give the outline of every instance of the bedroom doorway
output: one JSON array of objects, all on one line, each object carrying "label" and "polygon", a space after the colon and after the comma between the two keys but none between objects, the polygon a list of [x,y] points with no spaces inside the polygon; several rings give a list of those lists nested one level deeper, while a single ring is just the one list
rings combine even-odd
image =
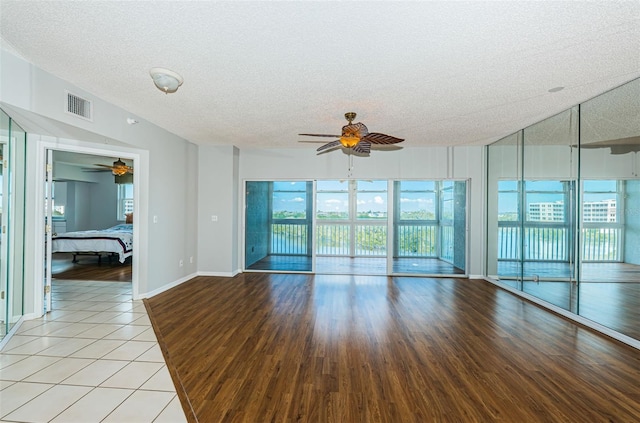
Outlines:
[{"label": "bedroom doorway", "polygon": [[[45,182],[46,238],[44,296],[44,312],[67,306],[51,300],[53,293],[73,283],[111,283],[131,292],[133,280],[133,217],[134,209],[133,160],[120,157],[47,149],[47,177]],[[103,295],[104,301],[108,301],[107,295]],[[117,166],[127,166],[121,169]]]}]

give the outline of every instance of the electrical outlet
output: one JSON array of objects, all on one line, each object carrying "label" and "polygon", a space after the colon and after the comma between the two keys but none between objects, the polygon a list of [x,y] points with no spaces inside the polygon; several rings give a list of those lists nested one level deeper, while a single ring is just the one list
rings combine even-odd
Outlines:
[{"label": "electrical outlet", "polygon": [[218,216],[216,215],[212,215],[211,217],[211,221],[213,222],[217,222],[218,220]]},{"label": "electrical outlet", "polygon": [[192,263],[194,262],[194,259],[192,255],[189,260],[191,264]]}]

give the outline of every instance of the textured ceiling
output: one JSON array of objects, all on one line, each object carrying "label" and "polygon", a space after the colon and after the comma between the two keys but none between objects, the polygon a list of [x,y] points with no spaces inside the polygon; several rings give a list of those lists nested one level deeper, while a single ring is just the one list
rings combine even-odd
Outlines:
[{"label": "textured ceiling", "polygon": [[[84,1],[0,1],[2,47],[94,94],[195,143],[232,144],[242,147],[311,147],[300,143],[298,133],[339,133],[346,111],[355,111],[369,130],[406,138],[405,146],[486,144],[640,76],[640,1],[448,2],[288,2]],[[155,88],[147,71],[159,65],[183,75],[185,82],[176,94],[165,95]],[[560,85],[566,88],[553,94],[547,91]]]}]

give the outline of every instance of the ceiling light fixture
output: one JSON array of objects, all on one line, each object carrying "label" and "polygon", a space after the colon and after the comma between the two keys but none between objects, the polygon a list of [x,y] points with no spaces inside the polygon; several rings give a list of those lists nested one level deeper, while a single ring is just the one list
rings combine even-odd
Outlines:
[{"label": "ceiling light fixture", "polygon": [[167,94],[176,92],[178,88],[182,85],[183,79],[180,75],[175,72],[162,68],[151,68],[150,73],[156,87]]},{"label": "ceiling light fixture", "polygon": [[119,159],[113,163],[112,172],[112,174],[117,176],[121,176],[125,174],[129,171],[129,167],[122,161]]}]

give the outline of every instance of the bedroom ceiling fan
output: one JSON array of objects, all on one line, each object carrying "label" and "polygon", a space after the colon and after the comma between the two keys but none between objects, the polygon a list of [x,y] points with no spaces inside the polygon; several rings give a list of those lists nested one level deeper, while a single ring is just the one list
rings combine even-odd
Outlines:
[{"label": "bedroom ceiling fan", "polygon": [[114,162],[112,166],[101,164],[93,164],[100,167],[105,168],[100,170],[111,170],[112,174],[116,176],[122,176],[128,173],[133,173],[133,167],[126,165],[122,160],[118,158],[118,160]]},{"label": "bedroom ceiling fan", "polygon": [[348,124],[342,127],[342,135],[316,134],[311,134],[307,133],[298,135],[305,136],[338,138],[338,139],[325,144],[317,149],[318,152],[329,151],[338,147],[343,147],[357,153],[365,154],[369,154],[371,149],[372,144],[383,145],[396,144],[405,140],[381,133],[370,132],[364,124],[359,122],[354,124],[353,121],[357,114],[353,112],[348,112],[344,114]]}]

